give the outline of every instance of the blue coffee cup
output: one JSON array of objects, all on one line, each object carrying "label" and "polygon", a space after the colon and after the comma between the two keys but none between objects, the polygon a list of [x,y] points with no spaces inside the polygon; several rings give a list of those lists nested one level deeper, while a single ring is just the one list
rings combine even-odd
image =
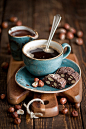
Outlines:
[{"label": "blue coffee cup", "polygon": [[[21,61],[22,59],[22,49],[23,45],[27,44],[26,43],[38,38],[38,33],[29,27],[25,26],[14,26],[16,27],[11,27],[13,28],[9,29],[8,34],[10,47],[12,56],[14,60]],[[16,31],[20,31],[21,30],[25,30],[30,32],[34,34],[34,36],[29,35],[21,36],[16,36],[11,34]]]},{"label": "blue coffee cup", "polygon": [[[42,39],[40,40],[35,40],[28,43],[23,46],[22,50],[23,56],[22,55],[23,59],[23,60],[25,64],[27,70],[32,74],[36,76],[42,76],[53,73],[60,67],[63,59],[64,59],[70,54],[71,50],[71,46],[69,44],[65,43],[62,44],[62,45],[57,42],[53,41],[51,41],[50,47],[52,47],[59,52],[59,53],[60,54],[55,57],[47,59],[37,59],[33,57],[30,56],[30,54],[28,54],[28,50],[30,50],[32,48],[37,48],[37,46],[39,46],[46,45],[47,41],[48,40]],[[66,48],[67,46],[67,49],[65,53],[64,52],[64,48]]]}]

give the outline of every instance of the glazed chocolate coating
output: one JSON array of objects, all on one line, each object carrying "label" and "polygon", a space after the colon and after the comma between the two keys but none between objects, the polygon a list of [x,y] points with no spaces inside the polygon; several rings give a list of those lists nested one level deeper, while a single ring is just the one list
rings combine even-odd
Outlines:
[{"label": "glazed chocolate coating", "polygon": [[56,74],[58,74],[67,81],[67,84],[73,84],[78,80],[80,76],[79,76],[78,72],[76,72],[73,68],[69,67],[63,67],[59,68],[56,72]]},{"label": "glazed chocolate coating", "polygon": [[48,74],[50,75],[46,76],[45,77],[43,80],[45,83],[51,87],[53,87],[59,89],[65,88],[66,82],[67,81],[63,78],[60,78],[62,77],[58,74]]}]

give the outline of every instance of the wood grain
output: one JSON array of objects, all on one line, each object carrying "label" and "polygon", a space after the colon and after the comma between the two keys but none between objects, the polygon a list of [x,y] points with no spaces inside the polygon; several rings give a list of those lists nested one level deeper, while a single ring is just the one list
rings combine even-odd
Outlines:
[{"label": "wood grain", "polygon": [[[8,54],[7,49],[8,37],[7,33],[8,29],[12,26],[14,26],[14,23],[9,22],[10,15],[11,16],[17,16],[19,20],[23,21],[23,25],[27,25],[35,29],[39,34],[39,38],[42,38],[47,39],[49,35],[49,28],[51,23],[52,25],[52,17],[57,13],[61,14],[62,18],[62,23],[63,25],[66,21],[68,23],[77,30],[82,30],[84,34],[83,38],[84,42],[83,46],[78,46],[78,45],[74,43],[74,41],[66,39],[65,41],[61,41],[57,38],[57,34],[53,36],[53,40],[58,41],[62,43],[66,41],[67,42],[71,45],[72,49],[72,53],[73,53],[77,56],[82,72],[82,85],[83,83],[82,100],[81,105],[79,109],[76,109],[78,111],[79,115],[76,119],[71,116],[71,111],[75,109],[73,104],[72,105],[69,101],[65,105],[69,110],[67,115],[65,115],[59,114],[58,116],[51,118],[50,118],[30,119],[29,116],[24,114],[24,116],[19,116],[22,120],[21,124],[19,125],[15,125],[13,124],[13,120],[11,116],[7,111],[8,107],[13,106],[9,104],[8,105],[7,99],[3,100],[3,102],[0,98],[0,129],[24,129],[22,128],[29,129],[55,129],[59,128],[64,129],[86,129],[86,75],[86,35],[85,37],[86,29],[86,1],[84,0],[58,0],[20,0],[22,1],[14,0],[0,0],[0,25],[4,20],[8,21],[9,25],[10,26],[6,29],[2,29],[2,31],[0,41],[1,46],[0,47],[0,66],[4,60],[5,61],[9,62],[11,56]],[[0,94],[4,93],[6,94],[7,85],[6,83],[7,71],[3,71],[1,67],[0,68]],[[61,111],[63,107],[63,106],[59,104],[59,110]]]}]

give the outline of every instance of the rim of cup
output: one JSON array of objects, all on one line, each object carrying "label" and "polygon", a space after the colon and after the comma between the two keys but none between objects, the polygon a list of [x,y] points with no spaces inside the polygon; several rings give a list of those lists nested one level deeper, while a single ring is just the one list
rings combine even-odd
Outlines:
[{"label": "rim of cup", "polygon": [[[26,37],[27,37],[27,36],[32,38],[33,39],[39,38],[38,37],[38,32],[27,26],[13,26],[15,27],[11,27],[8,31],[8,34],[12,36],[13,37],[19,38]],[[31,32],[36,35],[34,36],[29,35],[21,36],[14,36],[10,34],[14,31],[16,31],[17,30],[26,30]]]},{"label": "rim of cup", "polygon": [[[51,42],[54,42],[60,45],[61,49],[61,51],[60,53],[58,49],[54,49],[57,50],[59,53],[60,54],[52,58],[46,59],[39,59],[32,57],[24,51],[24,48],[27,46],[25,45],[32,44],[32,42],[35,42],[43,40],[47,42],[47,40],[45,39],[37,39],[39,40],[34,40],[27,43],[23,46],[22,51],[25,56],[31,58],[29,59],[40,60],[38,61],[43,60],[51,60],[61,56],[63,53],[63,48],[61,44],[57,42],[52,40]],[[53,49],[55,47],[53,47],[50,45]],[[41,45],[36,45],[39,46]],[[28,47],[27,49],[29,50]],[[42,43],[42,45],[43,45],[43,44]],[[45,44],[44,43],[44,45],[45,45]],[[26,51],[27,51],[27,50],[26,49]]]}]

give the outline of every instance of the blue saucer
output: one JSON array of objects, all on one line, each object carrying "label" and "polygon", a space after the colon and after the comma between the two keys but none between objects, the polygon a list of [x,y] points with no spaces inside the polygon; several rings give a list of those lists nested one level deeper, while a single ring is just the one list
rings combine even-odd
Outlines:
[{"label": "blue saucer", "polygon": [[[31,91],[43,93],[57,93],[65,91],[73,87],[77,84],[79,80],[74,84],[72,85],[66,85],[64,89],[57,89],[49,86],[45,84],[43,87],[38,87],[34,88],[32,85],[32,84],[34,81],[35,76],[34,76],[30,73],[28,72],[25,66],[21,68],[17,71],[17,72],[15,76],[15,80],[18,85],[23,88]],[[72,67],[75,71],[77,71],[81,77],[81,70],[79,66],[74,62],[73,61],[68,59],[64,59],[61,65],[61,67],[66,67],[64,66],[68,67]],[[39,79],[42,79],[44,77],[39,77]]]}]

